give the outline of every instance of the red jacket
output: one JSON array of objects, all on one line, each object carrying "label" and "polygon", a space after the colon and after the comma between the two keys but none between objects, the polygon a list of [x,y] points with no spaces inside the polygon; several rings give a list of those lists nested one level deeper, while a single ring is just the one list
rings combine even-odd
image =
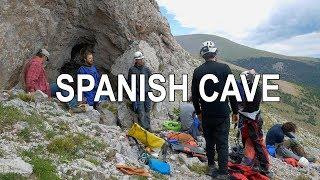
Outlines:
[{"label": "red jacket", "polygon": [[51,95],[50,92],[50,87],[48,82],[47,77],[43,64],[42,60],[39,57],[35,56],[26,64],[24,75],[25,79],[26,91],[29,92],[35,92],[36,90],[40,90],[45,93],[49,96]]}]

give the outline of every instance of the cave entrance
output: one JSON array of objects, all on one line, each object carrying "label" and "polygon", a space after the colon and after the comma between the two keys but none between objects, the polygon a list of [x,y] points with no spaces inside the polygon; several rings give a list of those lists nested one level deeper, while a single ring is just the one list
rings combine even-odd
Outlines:
[{"label": "cave entrance", "polygon": [[[84,64],[84,61],[82,53],[86,50],[90,50],[93,51],[94,45],[95,44],[85,43],[79,43],[81,44],[77,44],[72,48],[71,53],[70,60],[64,63],[64,64],[60,69],[59,73],[62,74],[68,74],[72,76],[74,80],[74,82],[73,83],[69,83],[73,88],[75,91],[77,88],[77,72],[80,67]],[[63,82],[66,83],[68,82]]]}]

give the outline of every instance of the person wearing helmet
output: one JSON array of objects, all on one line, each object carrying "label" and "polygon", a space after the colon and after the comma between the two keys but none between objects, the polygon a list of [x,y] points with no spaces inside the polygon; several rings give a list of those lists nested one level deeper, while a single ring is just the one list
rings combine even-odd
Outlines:
[{"label": "person wearing helmet", "polygon": [[[233,114],[232,117],[233,121],[237,122],[239,117],[238,112],[238,107],[236,99],[234,96],[230,96],[226,101],[222,102],[219,101],[225,85],[228,75],[232,74],[230,67],[225,64],[217,62],[217,49],[212,41],[207,41],[202,44],[200,55],[205,59],[204,63],[194,70],[192,82],[192,100],[197,115],[202,122],[202,127],[206,143],[206,149],[208,160],[209,172],[213,178],[219,177],[226,178],[229,176],[227,167],[228,159],[228,140],[230,125],[230,114],[229,101],[230,101]],[[219,79],[219,83],[213,83],[213,81],[207,81],[204,88],[206,96],[212,96],[214,92],[220,93],[216,101],[211,102],[207,102],[200,96],[199,87],[200,81],[206,74],[214,74]],[[219,169],[217,169],[214,159],[216,149],[218,156],[218,163]]]},{"label": "person wearing helmet", "polygon": [[[242,82],[239,81],[237,82],[242,101],[239,104],[239,110],[240,118],[238,126],[241,131],[241,135],[242,141],[244,148],[244,158],[242,159],[242,163],[248,166],[252,166],[256,165],[254,168],[258,170],[265,175],[272,176],[272,175],[269,171],[269,167],[270,165],[269,160],[269,156],[263,137],[263,133],[262,129],[263,121],[260,110],[260,105],[262,98],[262,89],[258,84],[255,95],[252,102],[249,102],[244,95],[244,90]],[[241,75],[245,75],[248,85],[250,91],[252,90],[254,81],[256,74],[255,70],[253,69],[246,71],[242,72]],[[259,164],[254,164],[255,160],[257,160]]]},{"label": "person wearing helmet", "polygon": [[47,75],[45,69],[45,64],[49,59],[50,53],[45,49],[40,49],[32,59],[28,61],[25,67],[24,73],[24,77],[26,89],[26,92],[33,93],[38,90],[39,90],[45,93],[50,97],[51,93],[50,88],[48,81]]},{"label": "person wearing helmet", "polygon": [[[137,99],[133,104],[133,109],[138,115],[138,121],[141,126],[145,129],[149,131],[150,131],[150,117],[151,105],[151,101],[147,94],[151,89],[149,85],[148,80],[151,75],[151,72],[149,68],[145,66],[144,59],[144,55],[139,51],[138,51],[134,53],[134,66],[133,66],[129,69],[128,76],[128,83],[130,87],[131,85],[131,77],[134,73],[136,76]],[[145,75],[146,80],[145,81],[145,99],[144,101],[140,101],[140,96],[139,98],[140,92],[140,76],[141,74]]]}]

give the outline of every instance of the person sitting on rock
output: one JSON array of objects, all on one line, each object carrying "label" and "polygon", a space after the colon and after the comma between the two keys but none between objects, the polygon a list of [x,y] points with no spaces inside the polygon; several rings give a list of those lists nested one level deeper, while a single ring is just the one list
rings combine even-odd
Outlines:
[{"label": "person sitting on rock", "polygon": [[[314,162],[317,160],[313,157],[309,157],[304,150],[304,149],[298,142],[295,138],[295,134],[297,130],[297,127],[295,123],[291,122],[287,122],[283,124],[276,124],[270,128],[268,132],[267,133],[266,140],[266,144],[269,150],[270,149],[275,148],[276,154],[277,155],[284,158],[293,158],[299,161],[302,157],[306,158],[309,162]],[[284,140],[286,136],[288,139]]]},{"label": "person sitting on rock", "polygon": [[[91,75],[94,79],[94,86],[93,90],[87,92],[83,92],[83,96],[85,97],[87,105],[95,107],[93,108],[96,109],[101,101],[105,101],[109,99],[105,96],[101,96],[100,100],[98,101],[94,101],[100,81],[101,77],[101,75],[96,67],[95,65],[94,67],[94,60],[93,53],[92,51],[87,49],[85,51],[83,48],[82,53],[82,55],[84,60],[84,64],[78,69],[78,74],[84,74]],[[83,82],[85,83],[83,84],[88,85],[89,83],[89,81],[87,80]]]},{"label": "person sitting on rock", "polygon": [[45,69],[45,64],[49,59],[50,53],[45,49],[40,49],[32,59],[28,61],[25,67],[24,76],[26,91],[27,92],[31,94],[32,94],[36,91],[39,90],[46,94],[50,97],[51,95],[50,86],[48,82],[47,75]]},{"label": "person sitting on rock", "polygon": [[[63,96],[67,96],[69,95],[67,91],[64,91],[59,88],[56,83],[49,84],[46,73],[45,68],[45,64],[48,60],[50,54],[46,49],[42,49],[37,52],[37,54],[29,61],[28,61],[25,67],[24,76],[25,84],[26,88],[26,92],[30,93],[30,96],[33,96],[36,91],[39,90],[48,95],[48,97],[55,97],[57,92],[61,92]],[[74,112],[84,112],[83,108],[78,108],[78,104],[76,96],[71,100],[71,101],[67,103],[68,107]]]},{"label": "person sitting on rock", "polygon": [[[260,105],[262,98],[262,88],[258,85],[255,95],[252,102],[249,102],[244,95],[244,91],[243,87],[242,82],[237,82],[239,90],[242,100],[239,104],[239,128],[241,131],[242,142],[244,146],[244,157],[242,160],[242,164],[249,166],[254,166],[255,160],[258,160],[259,164],[256,164],[255,168],[256,168],[264,174],[267,175],[271,175],[269,171],[269,167],[270,165],[269,160],[269,156],[263,137],[263,133],[262,129],[263,121],[260,110]],[[252,89],[254,80],[256,75],[256,73],[254,69],[248,71],[242,72],[241,75],[245,75],[250,90]]]},{"label": "person sitting on rock", "polygon": [[[148,95],[147,94],[151,89],[149,85],[148,80],[151,75],[151,72],[149,68],[145,66],[144,60],[144,56],[141,51],[137,51],[134,55],[134,59],[135,61],[134,66],[133,66],[129,69],[128,76],[128,83],[130,87],[131,85],[131,77],[134,73],[136,76],[137,99],[133,104],[133,109],[138,115],[138,120],[140,125],[145,129],[149,131],[150,131],[150,117],[151,105],[151,101]],[[145,82],[145,99],[144,101],[140,100],[140,75],[144,74],[146,79]]]},{"label": "person sitting on rock", "polygon": [[183,103],[180,106],[180,111],[179,120],[181,123],[181,125],[182,131],[186,132],[193,136],[193,138],[197,139],[197,137],[201,135],[200,132],[200,122],[195,112],[194,106],[193,106],[191,97],[188,101],[189,102]]}]

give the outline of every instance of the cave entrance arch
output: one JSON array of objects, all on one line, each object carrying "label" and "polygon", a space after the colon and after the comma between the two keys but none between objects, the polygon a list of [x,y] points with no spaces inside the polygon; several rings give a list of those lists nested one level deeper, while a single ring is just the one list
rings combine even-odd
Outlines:
[{"label": "cave entrance arch", "polygon": [[84,59],[82,54],[85,50],[89,50],[93,51],[94,47],[94,44],[92,43],[79,43],[75,45],[72,48],[70,55],[70,60],[64,63],[62,67],[60,68],[59,73],[62,74],[68,74],[72,76],[74,80],[74,82],[73,83],[69,83],[69,85],[71,85],[76,92],[77,88],[77,72],[80,67],[84,64]]}]

